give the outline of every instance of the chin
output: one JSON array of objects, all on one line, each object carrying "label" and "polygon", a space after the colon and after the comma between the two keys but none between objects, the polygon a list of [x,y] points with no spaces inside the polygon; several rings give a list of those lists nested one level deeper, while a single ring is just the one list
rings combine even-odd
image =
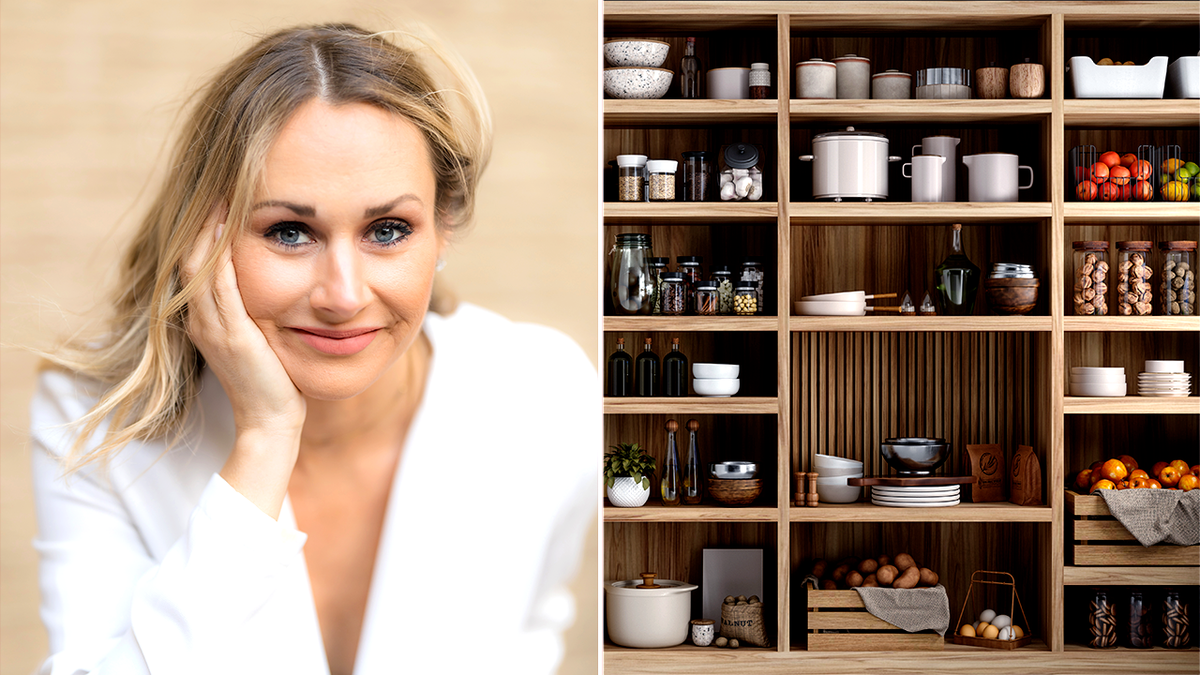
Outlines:
[{"label": "chin", "polygon": [[348,364],[305,364],[298,368],[285,368],[300,393],[308,399],[328,401],[346,400],[365,392],[386,370],[388,364],[380,364],[376,367],[366,364]]}]

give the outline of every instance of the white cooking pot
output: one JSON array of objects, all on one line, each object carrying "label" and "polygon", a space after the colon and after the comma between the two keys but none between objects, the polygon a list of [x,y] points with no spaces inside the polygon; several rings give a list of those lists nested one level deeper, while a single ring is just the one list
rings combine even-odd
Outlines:
[{"label": "white cooking pot", "polygon": [[[1031,167],[1018,164],[1019,160],[1018,155],[1005,153],[985,153],[963,156],[963,162],[968,169],[969,202],[1018,202],[1018,190],[1033,187],[1034,175]],[[1019,172],[1022,168],[1030,172],[1030,181],[1028,185],[1019,185]]]},{"label": "white cooking pot", "polygon": [[800,155],[800,161],[813,161],[813,194],[816,199],[832,199],[839,202],[846,198],[864,199],[868,201],[888,198],[888,162],[899,162],[901,157],[888,155],[888,139],[880,133],[856,131],[852,126],[843,131],[820,134],[813,137],[813,155]]},{"label": "white cooking pot", "polygon": [[691,592],[699,587],[684,582],[668,580],[655,580],[655,574],[644,573],[641,580],[616,581],[605,584],[607,626],[610,639],[620,646],[636,648],[664,648],[682,644],[688,636],[691,613]]}]

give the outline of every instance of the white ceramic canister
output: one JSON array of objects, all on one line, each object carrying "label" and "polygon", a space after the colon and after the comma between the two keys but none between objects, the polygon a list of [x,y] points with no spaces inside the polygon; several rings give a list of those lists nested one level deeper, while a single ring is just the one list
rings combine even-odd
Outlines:
[{"label": "white ceramic canister", "polygon": [[691,609],[691,592],[697,589],[696,585],[670,580],[654,580],[654,575],[646,573],[641,580],[614,581],[605,584],[606,598],[606,620],[609,636],[616,645],[634,648],[664,648],[681,644],[688,638]]},{"label": "white ceramic canister", "polygon": [[870,59],[852,54],[848,54],[833,60],[837,70],[837,99],[870,99],[871,82]]},{"label": "white ceramic canister", "polygon": [[[963,163],[968,167],[968,178],[969,198],[970,202],[1018,202],[1018,190],[1031,188],[1035,179],[1032,167],[1020,165],[1018,155],[1006,153],[983,153],[963,156]],[[1019,185],[1019,172],[1022,168],[1030,172],[1030,181],[1028,185]]]},{"label": "white ceramic canister", "polygon": [[[750,71],[748,75],[748,85],[750,89],[750,97],[755,98],[754,87],[761,87],[764,93],[769,92],[771,81],[769,67],[769,63],[752,63]],[[768,98],[765,95],[759,98]]]},{"label": "white ceramic canister", "polygon": [[693,644],[702,647],[708,646],[713,642],[715,630],[713,619],[696,619],[691,621],[691,635]]},{"label": "white ceramic canister", "polygon": [[957,201],[956,184],[956,176],[958,163],[957,156],[957,147],[960,142],[960,138],[947,136],[932,136],[922,138],[922,143],[913,146],[911,154],[915,156],[919,154],[936,155],[944,156],[947,160],[942,166],[942,184],[940,201],[947,202]]},{"label": "white ceramic canister", "polygon": [[[947,160],[942,155],[929,155],[913,155],[911,163],[905,163],[902,167],[902,176],[912,179],[912,202],[942,202],[942,167]],[[907,167],[912,167],[911,174],[904,171]]]},{"label": "white ceramic canister", "polygon": [[909,99],[911,95],[911,75],[894,69],[890,69],[872,76],[871,82],[872,86],[871,99]]},{"label": "white ceramic canister", "polygon": [[797,63],[795,69],[795,85],[797,98],[804,99],[837,99],[837,67],[834,63],[817,58],[803,62]]},{"label": "white ceramic canister", "polygon": [[740,67],[727,67],[707,70],[708,99],[749,99],[749,78],[750,68]]},{"label": "white ceramic canister", "polygon": [[813,155],[800,155],[800,161],[813,161],[813,198],[840,201],[845,198],[863,199],[869,201],[876,199],[886,199],[888,195],[888,163],[900,161],[901,157],[888,155],[888,139],[881,133],[855,131],[852,126],[843,131],[820,134],[813,137]]}]

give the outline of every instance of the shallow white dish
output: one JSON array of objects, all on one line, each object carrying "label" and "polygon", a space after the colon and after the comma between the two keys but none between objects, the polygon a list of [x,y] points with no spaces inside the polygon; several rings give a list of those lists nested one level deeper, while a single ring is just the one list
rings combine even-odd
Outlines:
[{"label": "shallow white dish", "polygon": [[936,502],[957,501],[960,497],[956,495],[942,496],[924,496],[894,497],[883,495],[873,495],[872,496],[873,501],[881,501],[891,503],[931,502]]},{"label": "shallow white dish", "polygon": [[808,301],[800,300],[793,303],[796,315],[813,316],[862,316],[866,314],[866,301],[859,302],[853,301]]},{"label": "shallow white dish", "polygon": [[908,497],[922,495],[936,496],[939,495],[958,495],[960,491],[959,485],[951,486],[918,486],[908,487],[886,486],[872,486],[872,495],[887,496]]},{"label": "shallow white dish", "polygon": [[1126,377],[1124,368],[1102,368],[1072,367],[1070,375],[1071,381],[1090,382],[1124,382]]},{"label": "shallow white dish", "polygon": [[740,373],[740,366],[737,364],[693,363],[692,372],[693,377],[699,379],[731,379],[738,378]]},{"label": "shallow white dish", "polygon": [[828,503],[852,503],[858,501],[862,492],[862,487],[855,486],[823,484],[819,479],[816,488],[821,502]]},{"label": "shallow white dish", "polygon": [[822,475],[818,476],[817,481],[818,484],[844,485],[848,484],[848,479],[855,478],[861,478],[863,477],[861,473],[857,474],[837,476],[831,476],[827,477]]},{"label": "shallow white dish", "polygon": [[696,394],[701,396],[718,397],[727,397],[735,395],[738,391],[740,387],[740,379],[699,379],[693,378],[692,382],[692,386]]},{"label": "shallow white dish", "polygon": [[1184,373],[1184,361],[1180,360],[1145,360],[1145,372],[1150,373]]},{"label": "shallow white dish", "polygon": [[1139,392],[1139,395],[1145,397],[1188,397],[1190,392],[1174,393],[1163,393]]},{"label": "shallow white dish", "polygon": [[604,43],[603,50],[606,61],[613,66],[640,67],[658,68],[662,66],[666,59],[669,51],[669,43],[657,40],[639,39],[615,39]]},{"label": "shallow white dish", "polygon": [[905,503],[883,503],[873,499],[872,503],[876,505],[891,507],[904,508],[931,507],[946,507],[958,505],[960,503],[958,499],[946,502],[923,502],[917,501]]},{"label": "shallow white dish", "polygon": [[1127,387],[1125,382],[1116,383],[1102,382],[1093,382],[1089,383],[1072,383],[1070,389],[1070,395],[1074,396],[1093,397],[1122,397],[1126,395]]},{"label": "shallow white dish", "polygon": [[1071,376],[1069,379],[1069,383],[1073,386],[1076,384],[1125,384],[1128,382],[1124,377],[1108,379],[1092,380],[1075,376]]},{"label": "shallow white dish", "polygon": [[667,93],[673,79],[674,71],[658,68],[614,67],[616,68],[605,68],[603,74],[603,86],[606,94],[619,99],[660,99]]},{"label": "shallow white dish", "polygon": [[822,454],[815,454],[813,462],[814,466],[818,468],[824,467],[835,468],[855,468],[861,471],[863,467],[863,462],[855,460],[834,456]]},{"label": "shallow white dish", "polygon": [[842,468],[828,467],[820,468],[814,467],[814,472],[818,473],[818,479],[829,477],[837,477],[850,478],[863,476],[863,469],[861,466],[856,468]]}]

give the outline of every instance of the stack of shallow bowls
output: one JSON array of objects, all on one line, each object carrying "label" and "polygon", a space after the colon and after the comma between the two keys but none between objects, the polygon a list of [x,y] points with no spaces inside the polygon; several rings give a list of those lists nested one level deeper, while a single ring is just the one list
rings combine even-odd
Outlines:
[{"label": "stack of shallow bowls", "polygon": [[604,92],[612,97],[622,99],[661,99],[668,90],[673,79],[673,71],[659,67],[665,62],[670,44],[659,40],[637,39],[615,39],[605,43],[603,48],[606,61],[612,66],[604,68]]},{"label": "stack of shallow bowls", "polygon": [[818,474],[816,490],[822,503],[852,503],[858,501],[862,493],[862,486],[848,486],[848,479],[863,477],[863,462],[828,455],[818,454],[814,456],[813,465],[814,471]]},{"label": "stack of shallow bowls", "polygon": [[1149,360],[1145,361],[1145,372],[1139,373],[1138,378],[1138,392],[1140,396],[1159,397],[1187,397],[1190,393],[1190,374],[1184,372],[1184,361]]},{"label": "stack of shallow bowls", "polygon": [[692,386],[697,395],[711,397],[730,397],[737,393],[740,387],[740,382],[738,378],[741,367],[737,364],[694,363]]},{"label": "stack of shallow bowls", "polygon": [[1072,367],[1069,384],[1070,395],[1074,396],[1097,397],[1122,397],[1126,395],[1126,381],[1124,368],[1118,367]]}]

